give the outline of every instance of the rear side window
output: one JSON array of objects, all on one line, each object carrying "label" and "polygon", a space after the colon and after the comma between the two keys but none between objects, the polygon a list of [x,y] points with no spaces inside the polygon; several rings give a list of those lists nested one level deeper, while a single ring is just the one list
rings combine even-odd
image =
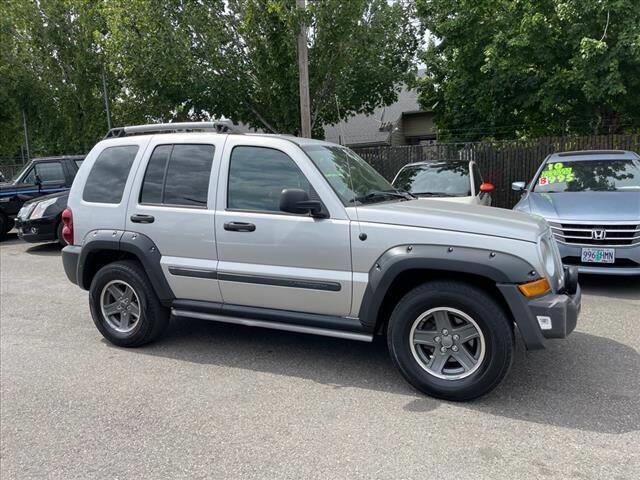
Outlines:
[{"label": "rear side window", "polygon": [[227,205],[229,209],[274,212],[280,212],[279,203],[282,190],[291,188],[301,189],[307,192],[311,198],[318,198],[306,178],[291,158],[281,151],[262,147],[240,146],[234,148],[231,155],[229,172]]},{"label": "rear side window", "polygon": [[85,185],[83,193],[83,200],[88,202],[117,204],[121,202],[127,178],[132,165],[138,150],[138,146],[116,146],[114,147],[109,147],[102,151],[96,160],[90,172]]},{"label": "rear side window", "polygon": [[160,145],[155,148],[150,158],[145,175],[140,195],[140,203],[185,206],[196,206],[205,207],[207,204],[210,176],[215,149],[213,145],[191,144],[176,144],[174,145]]}]

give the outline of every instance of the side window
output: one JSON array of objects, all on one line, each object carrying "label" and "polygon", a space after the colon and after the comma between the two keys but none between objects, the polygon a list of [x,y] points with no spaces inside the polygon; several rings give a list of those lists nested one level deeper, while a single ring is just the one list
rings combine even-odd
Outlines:
[{"label": "side window", "polygon": [[233,149],[230,160],[227,199],[227,206],[230,209],[273,212],[280,212],[279,203],[282,190],[288,188],[294,188],[306,190],[312,198],[316,196],[306,178],[291,158],[282,152],[274,149],[260,147],[240,146]]},{"label": "side window", "polygon": [[83,162],[83,160],[75,160],[75,163],[78,169],[79,169]]},{"label": "side window", "polygon": [[22,183],[27,184],[31,184],[31,185],[35,184],[36,181],[35,174],[36,176],[35,167],[32,167],[29,171],[23,178],[21,182]]},{"label": "side window", "polygon": [[473,172],[475,189],[475,193],[477,196],[480,192],[480,186],[483,181],[482,177],[478,168],[476,164],[474,162],[473,167]]},{"label": "side window", "polygon": [[210,177],[215,148],[211,145],[187,144],[176,144],[174,145],[160,145],[155,148],[149,160],[140,194],[140,203],[186,206],[207,206],[207,201]]},{"label": "side window", "polygon": [[103,150],[96,160],[88,176],[83,193],[83,200],[89,202],[117,204],[121,202],[126,182],[132,165],[138,150],[138,146],[119,146],[109,147]]},{"label": "side window", "polygon": [[66,179],[64,173],[63,168],[60,162],[48,162],[46,163],[40,163],[35,166],[35,170],[40,179],[43,183],[50,182],[60,183],[64,183]]}]

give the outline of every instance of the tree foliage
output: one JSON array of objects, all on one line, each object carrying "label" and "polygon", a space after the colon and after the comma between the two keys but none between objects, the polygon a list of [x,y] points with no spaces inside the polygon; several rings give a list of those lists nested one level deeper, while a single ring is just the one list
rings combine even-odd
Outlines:
[{"label": "tree foliage", "polygon": [[434,36],[422,56],[427,72],[420,86],[420,100],[423,106],[434,109],[442,138],[466,140],[528,136],[619,132],[640,122],[640,1],[630,0],[417,0],[419,16]]},{"label": "tree foliage", "polygon": [[294,0],[6,0],[0,4],[0,29],[3,47],[0,51],[0,155],[14,155],[21,150],[23,111],[27,118],[34,153],[66,153],[86,151],[107,131],[102,91],[102,73],[106,75],[114,125],[146,122],[192,120],[226,117],[267,131],[296,134],[300,125],[296,36],[302,20],[309,26],[310,91],[314,134],[319,136],[323,125],[355,113],[371,112],[377,107],[395,101],[401,83],[411,78],[419,37],[411,0],[321,0],[310,2],[304,12],[297,8]]}]

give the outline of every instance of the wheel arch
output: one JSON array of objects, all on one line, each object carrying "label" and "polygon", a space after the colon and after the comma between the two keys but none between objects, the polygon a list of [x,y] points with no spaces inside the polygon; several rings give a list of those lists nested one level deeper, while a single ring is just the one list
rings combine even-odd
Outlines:
[{"label": "wheel arch", "polygon": [[537,279],[539,275],[528,262],[511,254],[485,249],[431,245],[404,245],[389,249],[376,261],[369,273],[369,280],[360,306],[359,317],[363,326],[378,333],[382,331],[397,301],[410,290],[421,284],[431,280],[442,279],[462,281],[478,287],[490,294],[505,310],[510,318],[514,318],[512,310],[496,285],[506,283],[521,283]]},{"label": "wheel arch", "polygon": [[77,269],[77,276],[79,287],[88,290],[95,275],[102,267],[118,260],[133,260],[141,264],[152,285],[155,292],[163,305],[168,305],[175,298],[161,268],[160,261],[162,255],[151,239],[145,235],[136,232],[104,230],[96,230],[88,234],[82,248]]}]

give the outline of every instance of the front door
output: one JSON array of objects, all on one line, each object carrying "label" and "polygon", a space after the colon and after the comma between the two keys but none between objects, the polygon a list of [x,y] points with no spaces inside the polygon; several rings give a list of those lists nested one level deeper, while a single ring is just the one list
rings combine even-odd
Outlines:
[{"label": "front door", "polygon": [[349,227],[348,220],[337,215],[322,219],[282,212],[279,208],[280,193],[287,188],[304,189],[311,198],[320,198],[316,193],[327,188],[317,184],[319,179],[313,176],[314,167],[297,145],[284,139],[243,136],[230,136],[226,143],[218,186],[216,230],[219,259],[218,277],[225,304],[342,316],[349,315],[351,304],[351,265]]},{"label": "front door", "polygon": [[161,254],[161,267],[176,298],[220,302],[221,297],[216,274],[218,260],[216,251],[214,222],[215,208],[215,185],[224,136],[212,136],[187,143],[168,142],[163,136],[156,137],[149,143],[132,189],[126,221],[126,230],[144,234],[152,239]]}]

